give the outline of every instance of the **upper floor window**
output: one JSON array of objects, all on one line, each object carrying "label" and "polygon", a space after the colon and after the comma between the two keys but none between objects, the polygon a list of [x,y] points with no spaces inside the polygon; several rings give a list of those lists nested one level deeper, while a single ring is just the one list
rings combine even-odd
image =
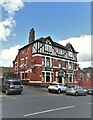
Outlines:
[{"label": "upper floor window", "polygon": [[37,51],[37,42],[33,44],[32,53],[36,53]]},{"label": "upper floor window", "polygon": [[68,68],[69,70],[73,70],[74,66],[73,68],[73,63],[72,62],[68,62]]},{"label": "upper floor window", "polygon": [[53,67],[53,58],[51,58],[51,67]]},{"label": "upper floor window", "polygon": [[21,59],[21,65],[24,65],[24,59]]},{"label": "upper floor window", "polygon": [[28,54],[28,48],[26,48],[26,54]]},{"label": "upper floor window", "polygon": [[61,68],[62,68],[62,62],[60,61],[58,61],[58,67]]},{"label": "upper floor window", "polygon": [[90,73],[87,73],[87,77],[90,77]]},{"label": "upper floor window", "polygon": [[52,46],[47,44],[45,44],[45,51],[52,52]]},{"label": "upper floor window", "polygon": [[45,57],[42,57],[42,66],[45,66]]},{"label": "upper floor window", "polygon": [[50,65],[50,58],[46,57],[46,67],[49,67]]},{"label": "upper floor window", "polygon": [[45,44],[45,51],[49,51],[49,47],[48,44]]},{"label": "upper floor window", "polygon": [[70,51],[68,51],[68,57],[72,57],[71,58],[73,57],[73,53]]},{"label": "upper floor window", "polygon": [[24,50],[22,50],[22,54],[24,54]]},{"label": "upper floor window", "polygon": [[61,54],[62,56],[62,49],[58,48],[58,54]]}]

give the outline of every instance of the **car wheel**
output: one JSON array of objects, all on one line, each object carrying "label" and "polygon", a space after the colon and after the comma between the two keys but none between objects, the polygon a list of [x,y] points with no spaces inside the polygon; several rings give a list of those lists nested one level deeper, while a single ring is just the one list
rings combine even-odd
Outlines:
[{"label": "car wheel", "polygon": [[61,92],[60,88],[59,90],[58,88],[58,94],[62,93]]},{"label": "car wheel", "polygon": [[78,92],[77,93],[76,91],[75,96],[78,96]]},{"label": "car wheel", "polygon": [[85,96],[88,94],[85,92],[84,95]]},{"label": "car wheel", "polygon": [[21,92],[18,93],[21,94]]},{"label": "car wheel", "polygon": [[51,93],[50,89],[49,91],[48,89],[49,93]]},{"label": "car wheel", "polygon": [[6,88],[5,94],[8,95],[9,93],[9,92]]}]

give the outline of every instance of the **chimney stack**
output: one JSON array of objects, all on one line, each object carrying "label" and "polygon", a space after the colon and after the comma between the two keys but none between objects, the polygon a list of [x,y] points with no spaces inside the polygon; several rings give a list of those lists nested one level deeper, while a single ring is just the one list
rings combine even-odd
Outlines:
[{"label": "chimney stack", "polygon": [[35,32],[34,28],[32,28],[29,33],[29,43],[33,42],[35,39]]}]

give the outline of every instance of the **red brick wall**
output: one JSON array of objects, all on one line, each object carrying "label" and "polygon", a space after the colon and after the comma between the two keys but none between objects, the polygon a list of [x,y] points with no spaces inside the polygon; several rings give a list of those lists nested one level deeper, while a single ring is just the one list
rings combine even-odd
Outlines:
[{"label": "red brick wall", "polygon": [[66,68],[66,61],[62,61],[62,67],[65,68]]}]

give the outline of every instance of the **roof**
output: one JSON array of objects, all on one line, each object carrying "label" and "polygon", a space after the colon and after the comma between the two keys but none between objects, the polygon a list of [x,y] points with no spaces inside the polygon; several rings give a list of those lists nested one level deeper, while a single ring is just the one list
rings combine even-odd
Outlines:
[{"label": "roof", "polygon": [[49,35],[48,37],[44,38],[42,37],[38,39],[37,39],[34,41],[33,41],[30,43],[19,49],[20,50],[24,49],[25,48],[30,45],[31,45],[36,42],[40,42],[44,43],[48,40],[50,40],[53,46],[67,50],[71,51],[70,50],[70,48],[71,48],[73,52],[77,53],[79,53],[75,51],[72,45],[73,44],[68,43],[66,44],[68,45],[64,46],[56,42],[55,43]]},{"label": "roof", "polygon": [[79,52],[76,52],[72,45],[73,44],[67,43],[65,47],[67,50],[71,50],[69,49],[71,48],[73,52],[77,53]]},{"label": "roof", "polygon": [[93,67],[89,67],[87,68],[83,68],[83,71],[86,71],[90,69],[93,70]]}]

